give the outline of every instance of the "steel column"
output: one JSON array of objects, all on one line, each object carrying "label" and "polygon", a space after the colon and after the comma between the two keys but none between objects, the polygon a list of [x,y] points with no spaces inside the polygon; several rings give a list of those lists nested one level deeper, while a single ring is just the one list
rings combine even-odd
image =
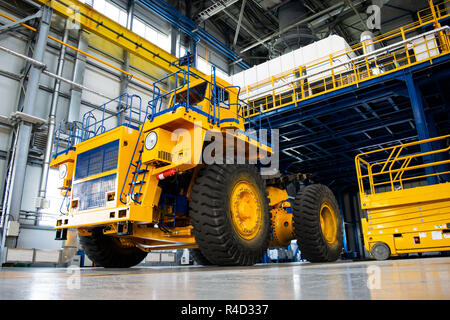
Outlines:
[{"label": "steel column", "polygon": [[340,213],[342,221],[343,241],[344,253],[347,254],[349,253],[347,241],[347,238],[345,226],[345,219],[343,203],[342,198],[342,191],[343,190],[339,189],[336,195],[337,200],[338,202],[338,206],[340,210]]},{"label": "steel column", "polygon": [[[32,131],[32,124],[21,122],[18,128],[18,133],[16,149],[13,159],[13,165],[10,183],[9,198],[3,213],[7,215],[6,226],[8,222],[8,218],[15,221],[19,220],[23,192],[25,180],[25,176],[30,143]],[[37,65],[32,65],[28,82],[26,94],[24,102],[23,113],[34,116],[40,76],[43,68]],[[39,61],[43,60],[46,47],[51,20],[52,9],[46,6],[42,6],[42,16],[39,25],[39,31],[34,52],[33,59]],[[6,244],[8,247],[15,246],[17,239],[7,239]]]},{"label": "steel column", "polygon": [[[59,79],[55,79],[54,90],[52,98],[50,111],[48,125],[48,132],[46,148],[42,170],[39,193],[38,197],[39,203],[35,204],[37,208],[44,208],[46,207],[43,202],[46,196],[47,183],[48,181],[49,166],[51,159],[51,153],[53,144],[53,140],[56,126],[56,115],[60,88],[61,82]],[[66,50],[67,46],[61,46],[58,62],[57,71],[56,75],[60,77],[63,75],[63,71],[65,60]],[[62,41],[66,43],[68,42],[69,34],[69,27],[67,21],[65,28]]]},{"label": "steel column", "polygon": [[[416,84],[411,73],[409,73],[404,76],[404,80],[406,84],[411,103],[411,107],[412,109],[417,131],[419,140],[422,140],[432,138],[429,127],[428,128],[427,118],[424,111],[424,105],[420,89]],[[421,152],[428,152],[432,150],[432,146],[428,143],[420,145]],[[436,176],[431,177],[427,177],[428,184],[434,184],[439,183]],[[434,174],[434,168],[432,167],[425,168],[425,174]],[[424,162],[434,162],[434,161],[432,156],[424,156]]]},{"label": "steel column", "polygon": [[[70,100],[67,120],[68,124],[79,120],[80,115],[81,99],[82,93],[79,88],[72,87],[70,95]],[[77,53],[76,58],[73,74],[72,81],[79,84],[82,84],[84,80],[84,73],[86,65],[86,58],[83,54]],[[88,48],[88,41],[84,31],[80,29],[79,32],[78,49],[79,49],[85,52]]]},{"label": "steel column", "polygon": [[[132,31],[133,25],[134,14],[135,6],[135,0],[129,0],[128,2],[127,15],[127,19],[126,28]],[[130,80],[129,76],[125,73],[121,73],[120,78],[120,95],[127,93]],[[123,50],[123,58],[124,64],[123,62],[122,69],[128,73],[130,70],[130,55],[127,50]],[[121,113],[118,113],[117,119],[118,125],[123,124],[125,115],[122,111]],[[117,112],[118,110],[119,112],[121,108],[126,107],[119,103]]]}]

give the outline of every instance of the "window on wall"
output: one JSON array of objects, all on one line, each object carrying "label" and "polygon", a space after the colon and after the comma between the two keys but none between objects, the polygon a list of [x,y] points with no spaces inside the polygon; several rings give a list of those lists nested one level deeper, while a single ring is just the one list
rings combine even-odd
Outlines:
[{"label": "window on wall", "polygon": [[[197,60],[197,69],[204,73],[208,75],[210,75],[212,70],[211,69],[212,64],[208,62],[204,59],[198,55]],[[228,82],[231,82],[231,77],[226,73],[217,67],[216,68],[216,76]]]},{"label": "window on wall", "polygon": [[163,49],[170,52],[170,36],[163,33],[155,29],[138,18],[134,18],[132,31]]},{"label": "window on wall", "polygon": [[[106,16],[111,19],[119,23],[124,26],[126,26],[127,18],[127,12],[114,4],[108,1],[102,0],[93,0],[92,3],[93,8]],[[90,1],[86,1],[86,3],[90,4]]]},{"label": "window on wall", "polygon": [[186,50],[188,49],[183,46],[181,45],[180,44],[176,53],[177,58],[178,58],[182,57],[186,55]]},{"label": "window on wall", "polygon": [[[170,36],[154,28],[138,18],[134,17],[133,22],[133,26],[132,31],[158,46],[159,47],[167,51],[170,51],[171,42],[170,40]],[[91,5],[94,9],[108,17],[126,27],[127,19],[127,12],[113,3],[109,1],[105,0],[81,0],[81,2]]]},{"label": "window on wall", "polygon": [[81,2],[86,4],[90,6],[93,6],[94,4],[94,0],[78,0]]}]

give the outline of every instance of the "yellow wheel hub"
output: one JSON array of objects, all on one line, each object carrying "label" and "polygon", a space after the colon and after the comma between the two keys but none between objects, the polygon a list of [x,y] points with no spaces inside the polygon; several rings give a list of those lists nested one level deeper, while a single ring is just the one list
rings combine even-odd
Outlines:
[{"label": "yellow wheel hub", "polygon": [[255,238],[261,228],[262,212],[258,194],[254,187],[250,184],[246,182],[238,182],[234,187],[232,192],[230,202],[232,220],[234,228],[241,237],[248,240]]},{"label": "yellow wheel hub", "polygon": [[336,238],[337,230],[337,222],[336,217],[334,211],[328,204],[324,203],[321,207],[320,216],[320,221],[322,233],[326,241],[331,244],[331,243],[335,242]]}]

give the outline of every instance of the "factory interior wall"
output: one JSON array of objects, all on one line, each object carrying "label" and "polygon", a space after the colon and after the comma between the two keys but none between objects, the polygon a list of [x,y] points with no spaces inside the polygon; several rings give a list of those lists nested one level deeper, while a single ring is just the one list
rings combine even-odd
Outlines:
[{"label": "factory interior wall", "polygon": [[[61,248],[61,242],[54,240],[54,231],[48,222],[41,225],[32,215],[36,212],[35,201],[39,191],[39,186],[42,169],[42,162],[45,145],[41,155],[29,155],[21,207],[22,212],[20,221],[25,227],[20,230],[17,247],[20,248],[55,249]],[[2,97],[2,103],[0,109],[0,116],[8,117],[18,109],[20,82],[20,78],[12,76],[22,74],[26,64],[24,60],[4,52],[0,52],[0,85],[0,93]],[[99,63],[88,57],[85,72],[83,85],[91,88],[112,98],[119,96],[120,84],[120,73],[107,66],[96,67]],[[44,119],[48,119],[55,80],[42,74],[39,83],[39,90],[36,102],[35,115]],[[0,45],[27,56],[27,40],[26,33],[19,33],[14,32],[1,36]],[[67,117],[68,112],[71,87],[62,81],[58,103],[56,119],[57,125]],[[55,42],[49,39],[44,58],[44,62],[51,73],[56,73],[59,51]],[[89,110],[94,106],[99,106],[108,100],[92,93],[83,91],[80,112],[80,121],[85,111]],[[0,126],[0,154],[6,154],[12,145],[11,137],[12,133],[11,128]],[[76,53],[67,48],[64,67],[63,78],[72,79]],[[142,107],[146,107],[148,101],[151,97],[151,91],[145,89],[145,84],[140,85],[131,83],[128,90],[130,94],[138,94],[143,99]],[[101,54],[90,46],[87,52],[117,67],[122,68],[120,61]],[[4,156],[0,160],[0,179],[5,185],[7,170],[7,164]],[[77,31],[71,30],[69,44],[76,46]],[[52,214],[56,216],[59,212],[59,205],[51,203]],[[62,30],[52,30],[51,35],[61,39]],[[49,194],[57,187],[49,181],[47,188]],[[16,17],[2,8],[2,11],[15,18]],[[2,18],[0,22],[4,24],[6,20]],[[144,79],[151,81],[150,79],[140,75]],[[54,20],[61,19],[54,15]],[[56,27],[53,20],[52,28]],[[10,73],[9,78],[4,72]],[[30,150],[34,147],[30,145]]]},{"label": "factory interior wall", "polygon": [[[110,67],[102,65],[88,57],[84,77],[83,85],[113,98],[119,96],[120,84],[120,74]],[[60,242],[53,240],[54,232],[50,226],[40,226],[31,218],[20,221],[30,226],[21,229],[18,241],[18,247],[26,248],[51,249],[62,247]],[[27,166],[26,179],[22,201],[22,210],[31,212],[36,211],[35,200],[38,194],[40,177],[42,169],[37,160]],[[0,77],[0,94],[2,98],[2,104],[0,108],[0,115],[8,117],[17,110],[20,85],[19,80],[2,75]],[[355,225],[348,227],[347,237],[349,243],[357,242],[358,233],[355,229],[359,222],[359,204],[356,193],[349,192],[343,196],[344,200],[343,209],[345,221]],[[53,90],[54,80],[44,75],[40,78],[40,87],[36,105],[36,115],[47,120],[49,112]],[[0,70],[17,75],[22,74],[25,63],[22,59],[10,55],[4,52],[0,52]],[[27,39],[24,34],[10,33],[0,38],[0,45],[26,55]],[[57,125],[67,117],[69,105],[71,87],[65,83],[61,83],[60,93],[57,110]],[[83,90],[80,111],[80,120],[85,112],[91,109],[93,105],[98,106],[106,102],[105,98]],[[199,56],[218,66],[222,70],[226,70],[226,59],[203,45],[199,45],[198,52]],[[56,73],[59,52],[55,43],[50,40],[43,60],[50,72]],[[66,55],[63,76],[68,79],[72,79],[76,54],[68,48]],[[145,89],[145,85],[130,84],[128,92],[132,94],[136,93],[142,97],[143,107],[147,106],[147,101],[151,99],[151,91]],[[7,152],[11,145],[11,130],[0,125],[0,152]],[[91,45],[88,50],[89,53],[117,67],[121,68],[120,57],[111,58],[95,49]],[[5,159],[0,158],[0,180],[5,181],[7,170],[7,164]],[[70,34],[70,44],[76,46],[77,32],[72,30]],[[59,29],[57,34],[53,30],[51,34],[60,39],[63,30]],[[52,214],[57,215],[56,205],[51,202]],[[49,183],[47,188],[49,192],[56,187]],[[60,21],[56,25],[63,25],[62,20],[58,16],[53,18]],[[110,52],[122,51],[113,47]],[[140,75],[144,79],[152,82],[150,78]],[[352,250],[359,249],[352,246]],[[7,22],[1,19],[2,24]],[[37,224],[37,228],[31,229]]]}]

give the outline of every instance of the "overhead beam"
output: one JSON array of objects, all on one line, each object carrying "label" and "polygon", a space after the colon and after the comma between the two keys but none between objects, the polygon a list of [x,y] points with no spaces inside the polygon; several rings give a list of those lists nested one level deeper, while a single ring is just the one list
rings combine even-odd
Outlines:
[{"label": "overhead beam", "polygon": [[233,46],[235,47],[237,42],[238,37],[241,25],[244,11],[246,3],[246,0],[243,0],[242,2],[240,11],[238,20],[237,25],[233,42]]},{"label": "overhead beam", "polygon": [[[282,34],[299,25],[307,23],[311,23],[316,22],[315,20],[321,21],[332,17],[340,13],[340,9],[344,6],[347,7],[347,1],[342,1],[321,11],[317,13],[288,26],[276,32],[271,34],[241,50],[240,53],[243,53]],[[360,0],[351,4],[354,6],[358,6],[365,1]]]},{"label": "overhead beam", "polygon": [[353,0],[346,0],[346,1],[351,8],[354,12],[355,14],[359,19],[359,21],[364,29],[364,30],[368,30],[367,26],[359,11],[353,6],[352,1]]},{"label": "overhead beam", "polygon": [[202,41],[207,44],[232,61],[240,61],[236,62],[241,68],[246,69],[251,68],[248,64],[244,62],[240,56],[219,40],[211,35],[203,28],[199,26],[193,21],[175,9],[169,4],[162,0],[137,0],[139,4],[152,11],[171,24],[171,25],[176,27],[194,40],[198,41]]},{"label": "overhead beam", "polygon": [[247,47],[240,51],[240,53],[243,53],[257,46],[274,38],[301,24],[307,23],[315,19],[320,17],[325,14],[337,9],[341,8],[346,3],[344,2],[340,2],[318,13],[301,20],[289,26],[266,37]]},{"label": "overhead beam", "polygon": [[[242,23],[242,20],[240,24],[238,20],[231,14],[226,10],[223,10],[223,14],[224,13],[232,20],[244,30],[252,37],[257,41],[260,41],[259,37],[257,36]],[[261,44],[265,46],[265,47],[269,49],[269,47],[264,43]]]},{"label": "overhead beam", "polygon": [[[181,69],[173,64],[177,58],[154,44],[111,19],[98,12],[91,7],[77,0],[34,0],[35,2],[52,7],[55,13],[65,18],[69,18],[79,23],[81,28],[87,31],[91,32],[141,58],[147,61],[157,67],[169,73],[173,73]],[[193,72],[201,75],[205,75],[198,70],[194,69]]]}]

